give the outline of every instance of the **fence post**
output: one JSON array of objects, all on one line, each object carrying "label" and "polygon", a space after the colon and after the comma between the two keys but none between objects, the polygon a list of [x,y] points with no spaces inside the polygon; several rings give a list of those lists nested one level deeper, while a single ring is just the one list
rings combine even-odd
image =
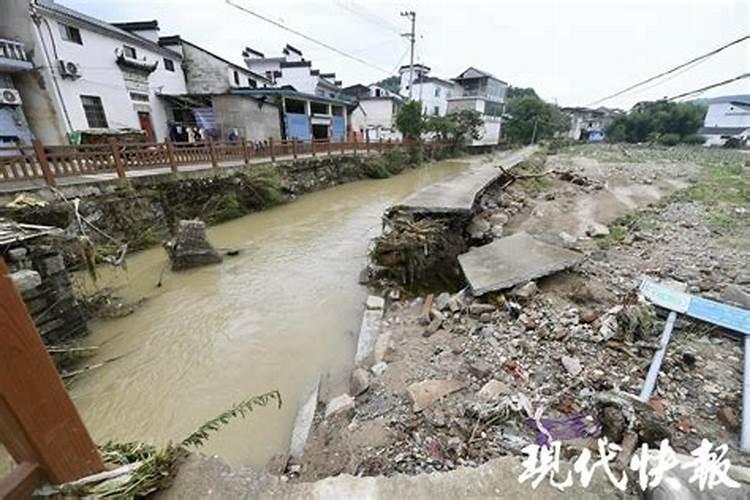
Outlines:
[{"label": "fence post", "polygon": [[366,153],[369,153],[370,151],[370,142],[369,133],[366,137],[365,149]]},{"label": "fence post", "polygon": [[292,149],[293,159],[297,159],[297,145],[296,147],[297,142],[295,138],[292,138]]},{"label": "fence post", "polygon": [[216,155],[215,147],[214,142],[212,138],[209,138],[208,143],[209,153],[211,161],[212,168],[218,168],[218,163]]},{"label": "fence post", "polygon": [[110,138],[108,142],[109,142],[110,149],[113,159],[114,164],[118,177],[122,179],[126,178],[126,174],[121,155],[120,154],[120,148],[118,143],[115,138]]},{"label": "fence post", "polygon": [[328,137],[327,144],[327,152],[328,156],[331,156],[332,154],[331,139],[332,138]]},{"label": "fence post", "polygon": [[378,143],[378,150],[381,154],[383,151],[383,141],[382,137],[380,137]]},{"label": "fence post", "polygon": [[274,142],[273,137],[270,137],[269,139],[270,151],[271,161],[274,162],[275,162],[275,157]]},{"label": "fence post", "polygon": [[36,158],[39,164],[46,182],[49,187],[57,187],[57,183],[53,173],[51,171],[44,146],[39,140],[32,140]]},{"label": "fence post", "polygon": [[165,139],[165,144],[170,167],[172,172],[175,173],[178,171],[176,159],[174,151],[174,147],[172,142],[170,138]]},{"label": "fence post", "polygon": [[357,156],[356,155],[357,153],[357,140],[356,135],[353,139],[353,155]]},{"label": "fence post", "polygon": [[[9,275],[9,271],[4,261],[0,257],[0,329],[3,333],[0,337],[0,431],[0,439],[16,463],[38,464],[47,480],[56,483],[71,481],[104,470],[104,465],[97,449],[67,392],[26,308]],[[27,476],[34,474],[32,469],[27,471]]]},{"label": "fence post", "polygon": [[313,157],[316,157],[315,140],[314,136],[311,140],[311,153]]},{"label": "fence post", "polygon": [[243,160],[246,167],[249,163],[249,155],[248,146],[246,138],[243,137],[241,140],[242,149],[243,155]]}]

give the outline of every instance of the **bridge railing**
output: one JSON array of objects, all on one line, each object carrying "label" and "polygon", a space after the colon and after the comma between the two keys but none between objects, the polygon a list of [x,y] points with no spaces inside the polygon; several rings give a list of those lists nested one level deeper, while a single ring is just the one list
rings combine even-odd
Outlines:
[{"label": "bridge railing", "polygon": [[408,146],[408,142],[387,140],[372,141],[364,140],[332,141],[328,139],[298,140],[275,140],[270,138],[263,141],[248,141],[243,139],[231,141],[172,142],[168,140],[162,143],[121,143],[114,139],[102,144],[68,145],[49,146],[35,140],[32,146],[0,147],[0,183],[43,180],[49,185],[55,187],[59,178],[78,176],[90,176],[109,173],[125,179],[128,172],[149,169],[168,168],[173,172],[178,172],[180,167],[204,164],[208,167],[236,166],[260,161],[295,160],[301,157],[370,153],[380,153],[395,148]]}]

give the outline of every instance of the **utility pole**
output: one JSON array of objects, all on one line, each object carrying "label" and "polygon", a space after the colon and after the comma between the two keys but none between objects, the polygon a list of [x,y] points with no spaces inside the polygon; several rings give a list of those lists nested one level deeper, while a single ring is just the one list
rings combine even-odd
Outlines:
[{"label": "utility pole", "polygon": [[416,13],[413,11],[402,11],[401,16],[410,18],[411,24],[411,32],[400,35],[408,38],[410,42],[410,55],[409,78],[409,92],[408,96],[410,101],[413,95],[413,91],[414,61],[415,35],[415,23]]}]

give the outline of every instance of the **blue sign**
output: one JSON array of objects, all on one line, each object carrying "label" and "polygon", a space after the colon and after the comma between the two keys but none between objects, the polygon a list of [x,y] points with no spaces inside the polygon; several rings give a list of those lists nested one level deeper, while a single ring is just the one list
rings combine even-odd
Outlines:
[{"label": "blue sign", "polygon": [[641,292],[648,300],[661,307],[685,314],[691,317],[729,329],[750,336],[750,310],[740,308],[702,298],[679,292],[658,283],[648,280],[644,280],[639,288]]},{"label": "blue sign", "polygon": [[687,311],[687,315],[716,325],[748,335],[750,332],[750,310],[747,310],[721,303],[697,297],[692,297]]}]

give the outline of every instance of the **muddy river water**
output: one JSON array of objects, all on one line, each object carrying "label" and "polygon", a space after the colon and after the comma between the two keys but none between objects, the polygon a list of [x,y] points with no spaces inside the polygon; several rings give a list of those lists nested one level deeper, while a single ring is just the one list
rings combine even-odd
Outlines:
[{"label": "muddy river water", "polygon": [[156,286],[167,259],[160,247],[129,256],[128,271],[106,271],[100,282],[118,287],[119,294],[130,300],[147,297],[146,302],[131,315],[121,319],[93,321],[86,343],[101,346],[87,364],[124,356],[82,376],[71,385],[72,396],[96,442],[137,440],[159,444],[183,438],[202,423],[246,397],[277,388],[285,399],[282,409],[260,408],[245,420],[235,420],[210,439],[202,452],[221,456],[233,465],[263,466],[269,458],[287,448],[298,404],[320,375],[329,391],[345,392],[367,289],[357,283],[358,274],[365,264],[370,239],[380,233],[380,217],[387,206],[422,187],[456,173],[468,165],[461,162],[443,162],[383,180],[357,182],[306,195],[294,202],[211,228],[208,236],[215,246],[243,249],[238,256],[226,258],[223,264],[178,273],[165,272],[161,288]]}]

